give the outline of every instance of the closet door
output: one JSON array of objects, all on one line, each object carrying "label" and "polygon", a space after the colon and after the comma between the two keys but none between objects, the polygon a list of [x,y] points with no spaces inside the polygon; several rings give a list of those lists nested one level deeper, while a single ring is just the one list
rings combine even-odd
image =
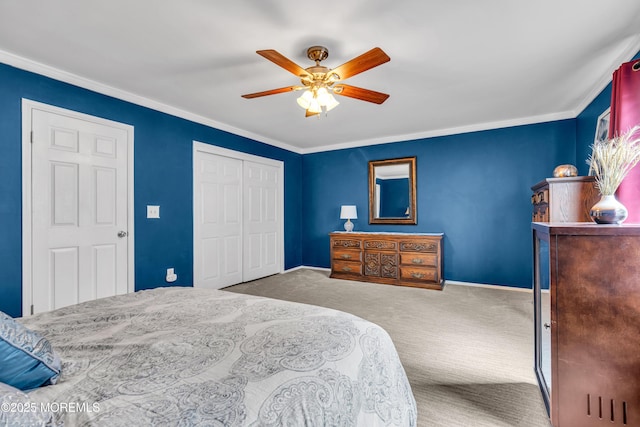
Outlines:
[{"label": "closet door", "polygon": [[242,173],[243,161],[204,152],[198,152],[197,158],[194,158],[194,286],[217,289],[242,282]]},{"label": "closet door", "polygon": [[244,182],[243,188],[244,208],[244,237],[243,241],[244,253],[244,269],[243,280],[248,281],[275,274],[279,272],[278,257],[278,195],[277,191],[278,185],[278,168],[263,164],[245,161],[243,166]]},{"label": "closet door", "polygon": [[235,284],[256,279],[281,272],[283,268],[283,163],[194,141],[194,286],[218,289]]}]

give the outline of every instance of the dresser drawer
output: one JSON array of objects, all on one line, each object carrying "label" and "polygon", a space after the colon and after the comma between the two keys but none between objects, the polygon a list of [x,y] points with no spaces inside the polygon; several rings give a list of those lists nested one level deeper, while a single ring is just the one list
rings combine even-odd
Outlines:
[{"label": "dresser drawer", "polygon": [[333,248],[344,248],[361,249],[362,245],[360,240],[339,238],[341,239],[332,239],[331,243]]},{"label": "dresser drawer", "polygon": [[399,250],[402,252],[417,252],[436,253],[438,250],[439,242],[425,241],[422,242],[418,241],[401,241],[400,243]]},{"label": "dresser drawer", "polygon": [[534,205],[533,210],[532,221],[535,222],[548,222],[549,220],[548,209],[548,204],[545,203],[543,204]]},{"label": "dresser drawer", "polygon": [[344,249],[340,249],[334,248],[333,253],[333,260],[356,261],[362,261],[362,252],[353,250]]},{"label": "dresser drawer", "polygon": [[364,250],[385,250],[396,251],[398,246],[398,242],[394,241],[374,240],[364,240]]},{"label": "dresser drawer", "polygon": [[437,267],[438,265],[437,257],[435,253],[400,253],[400,261],[402,265],[422,266]]},{"label": "dresser drawer", "polygon": [[549,203],[549,191],[548,189],[544,189],[534,193],[531,198],[531,201],[533,205],[538,205],[544,203]]},{"label": "dresser drawer", "polygon": [[439,282],[439,280],[436,268],[422,267],[415,267],[401,266],[400,270],[401,274],[401,279],[406,280],[418,281]]},{"label": "dresser drawer", "polygon": [[332,271],[335,273],[351,274],[362,275],[362,264],[358,262],[351,261],[333,260],[332,265]]}]

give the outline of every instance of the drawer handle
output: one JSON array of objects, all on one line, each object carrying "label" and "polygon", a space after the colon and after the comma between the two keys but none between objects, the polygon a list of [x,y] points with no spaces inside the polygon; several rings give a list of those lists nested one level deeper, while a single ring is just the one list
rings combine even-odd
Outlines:
[{"label": "drawer handle", "polygon": [[351,259],[352,257],[352,256],[348,254],[345,254],[341,255],[341,258],[344,259]]},{"label": "drawer handle", "polygon": [[426,276],[424,275],[426,274],[415,272],[411,274],[413,278],[418,279],[422,279]]},{"label": "drawer handle", "polygon": [[423,264],[424,260],[420,258],[414,258],[413,260],[412,258],[412,263],[415,264]]},{"label": "drawer handle", "polygon": [[342,271],[348,272],[352,271],[352,268],[348,266],[346,266],[342,268]]}]

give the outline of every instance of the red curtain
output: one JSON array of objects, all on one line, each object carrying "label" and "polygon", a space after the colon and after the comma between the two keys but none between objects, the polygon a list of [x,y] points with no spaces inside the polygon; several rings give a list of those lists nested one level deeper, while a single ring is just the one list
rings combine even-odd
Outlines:
[{"label": "red curtain", "polygon": [[[616,136],[627,131],[634,126],[640,124],[640,59],[622,64],[613,74],[609,132],[609,137]],[[616,194],[619,201],[624,204],[628,211],[627,223],[640,223],[640,163],[629,173],[620,186]]]}]

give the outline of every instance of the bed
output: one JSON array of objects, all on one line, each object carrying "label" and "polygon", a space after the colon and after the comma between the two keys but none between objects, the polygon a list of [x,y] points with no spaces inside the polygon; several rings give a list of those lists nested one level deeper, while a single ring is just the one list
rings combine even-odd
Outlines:
[{"label": "bed", "polygon": [[137,426],[150,425],[201,426],[416,426],[416,402],[390,336],[379,326],[347,313],[320,307],[222,291],[191,288],[160,288],[95,300],[17,320],[46,338],[61,360],[61,372],[56,384],[40,387],[26,393],[32,402],[51,411],[56,425],[75,426]]}]

